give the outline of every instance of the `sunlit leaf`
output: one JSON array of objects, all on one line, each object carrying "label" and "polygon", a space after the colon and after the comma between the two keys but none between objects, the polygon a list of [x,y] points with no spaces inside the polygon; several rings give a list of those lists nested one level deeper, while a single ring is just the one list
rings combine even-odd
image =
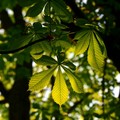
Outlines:
[{"label": "sunlit leaf", "polygon": [[38,58],[42,57],[43,53],[43,49],[41,47],[41,43],[38,43],[36,44],[31,47],[31,51],[30,52],[31,56],[35,59],[40,59]]},{"label": "sunlit leaf", "polygon": [[102,48],[102,53],[106,58],[107,56],[107,52],[106,47],[102,39],[95,30],[94,32],[94,35],[100,44]]},{"label": "sunlit leaf", "polygon": [[63,76],[62,72],[61,71],[60,66],[58,69],[57,76],[56,77],[54,86],[52,92],[52,96],[55,102],[61,106],[63,104],[67,101],[69,92],[64,79]]},{"label": "sunlit leaf", "polygon": [[49,65],[52,65],[57,64],[57,61],[51,57],[45,55],[44,54],[41,58],[35,61],[36,63],[42,65],[47,65],[45,66]]},{"label": "sunlit leaf", "polygon": [[83,86],[82,81],[74,74],[76,73],[74,73],[67,68],[65,67],[63,67],[68,77],[72,87],[75,92],[79,93],[83,92]]},{"label": "sunlit leaf", "polygon": [[88,48],[90,39],[91,31],[85,30],[81,32],[79,32],[77,33],[74,39],[78,40],[76,47],[75,52],[76,55],[84,53],[87,49]]},{"label": "sunlit leaf", "polygon": [[89,47],[88,52],[88,61],[91,66],[97,71],[101,71],[102,73],[104,66],[104,59],[105,59],[104,55],[103,55],[98,42],[95,37],[93,33],[92,33]]},{"label": "sunlit leaf", "polygon": [[53,67],[49,69],[36,74],[31,77],[29,84],[29,90],[32,91],[40,90],[44,88],[44,87],[48,85],[48,83],[49,83],[54,71],[56,68],[56,66],[53,66]]}]

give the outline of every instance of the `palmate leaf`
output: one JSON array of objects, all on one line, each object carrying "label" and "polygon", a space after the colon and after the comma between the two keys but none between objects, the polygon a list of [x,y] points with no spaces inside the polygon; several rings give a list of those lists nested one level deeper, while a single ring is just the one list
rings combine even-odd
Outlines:
[{"label": "palmate leaf", "polygon": [[56,77],[54,86],[52,92],[52,96],[55,102],[61,106],[63,104],[67,101],[69,92],[64,79],[63,76],[62,72],[61,71],[60,67],[58,67],[58,69]]},{"label": "palmate leaf", "polygon": [[92,33],[89,47],[88,52],[88,63],[97,71],[101,71],[102,73],[104,66],[104,61],[105,57],[102,53],[101,48],[100,50],[100,46],[98,42],[93,33]]},{"label": "palmate leaf", "polygon": [[90,38],[91,34],[91,31],[89,30],[85,30],[81,32],[79,32],[77,33],[74,39],[78,40],[76,47],[75,52],[76,55],[84,53],[87,49],[89,45]]},{"label": "palmate leaf", "polygon": [[40,90],[44,88],[46,86],[47,86],[52,76],[54,71],[56,68],[56,66],[54,66],[48,70],[43,71],[32,76],[30,81],[29,84],[29,90],[32,91]]},{"label": "palmate leaf", "polygon": [[62,68],[65,70],[65,71],[68,77],[72,87],[74,91],[78,93],[82,93],[83,91],[83,85],[81,80],[79,79],[78,78],[74,73],[67,68],[65,67]]}]

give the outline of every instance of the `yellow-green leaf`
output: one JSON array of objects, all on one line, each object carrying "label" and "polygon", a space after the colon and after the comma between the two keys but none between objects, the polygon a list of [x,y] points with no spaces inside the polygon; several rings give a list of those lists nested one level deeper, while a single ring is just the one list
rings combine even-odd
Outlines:
[{"label": "yellow-green leaf", "polygon": [[103,51],[102,49],[102,52],[105,57],[107,57],[107,52],[106,47],[102,39],[96,31],[94,31],[94,34],[96,38],[102,47]]},{"label": "yellow-green leaf", "polygon": [[105,56],[103,55],[98,42],[95,37],[93,33],[92,32],[91,39],[88,51],[88,63],[97,71],[101,71],[102,73],[104,66],[104,62]]},{"label": "yellow-green leaf", "polygon": [[61,71],[60,67],[59,66],[58,71],[56,77],[54,86],[52,92],[52,96],[55,102],[61,106],[63,104],[67,101],[69,92],[64,79],[63,76],[62,72]]},{"label": "yellow-green leaf", "polygon": [[75,92],[79,93],[83,92],[83,85],[81,80],[79,79],[78,78],[74,73],[65,67],[63,67],[68,77],[72,87]]},{"label": "yellow-green leaf", "polygon": [[44,88],[46,86],[47,86],[52,76],[54,71],[56,68],[56,66],[53,66],[53,67],[49,69],[36,74],[32,76],[30,81],[29,84],[29,90],[32,91],[40,90]]},{"label": "yellow-green leaf", "polygon": [[90,38],[91,32],[90,30],[85,30],[81,32],[76,34],[75,39],[79,40],[78,41],[76,46],[75,53],[76,55],[84,53],[87,49],[89,45]]},{"label": "yellow-green leaf", "polygon": [[31,56],[35,59],[40,59],[38,58],[42,57],[43,53],[43,49],[41,47],[41,43],[37,43],[39,44],[36,44],[31,47],[31,51],[30,52]]}]

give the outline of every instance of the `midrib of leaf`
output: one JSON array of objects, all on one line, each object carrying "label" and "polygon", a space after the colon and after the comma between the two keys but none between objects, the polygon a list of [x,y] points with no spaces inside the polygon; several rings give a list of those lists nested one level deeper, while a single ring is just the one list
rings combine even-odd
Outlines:
[{"label": "midrib of leaf", "polygon": [[93,31],[94,35],[96,39],[97,41],[98,39],[98,41],[103,48],[103,53],[104,57],[107,57],[107,52],[106,47],[103,41],[99,35],[96,31]]},{"label": "midrib of leaf", "polygon": [[[29,83],[29,90],[31,90],[31,91],[40,90],[44,87],[49,83],[50,79],[52,77],[52,75],[55,69],[56,69],[56,66],[53,67],[51,69],[42,72],[42,73],[38,73],[38,76],[37,77],[40,76],[41,78],[39,78],[39,79],[35,80],[35,78],[32,80],[32,77]],[[43,73],[43,72],[45,72]],[[39,81],[37,82],[37,81]],[[45,84],[45,83],[47,83]],[[32,84],[34,84],[32,85]],[[40,75],[39,75],[40,74]],[[42,76],[41,75],[42,75]],[[34,77],[34,76],[33,77]]]},{"label": "midrib of leaf", "polygon": [[[92,33],[90,44],[88,52],[88,61],[90,65],[96,69],[98,71],[102,71],[103,69],[104,63],[104,59],[102,53],[100,49],[100,47],[97,41],[94,37],[94,34]],[[92,61],[89,60],[90,58],[91,57],[92,57]]]},{"label": "midrib of leaf", "polygon": [[91,31],[85,31],[89,33],[84,33],[86,34],[82,35],[81,36],[78,40],[78,44],[77,42],[75,53],[76,55],[84,53],[87,49],[89,44],[90,39],[89,41],[90,37]]},{"label": "midrib of leaf", "polygon": [[61,105],[67,101],[68,93],[68,91],[65,81],[61,72],[60,66],[59,65],[57,75],[55,80],[55,84],[54,84],[52,92],[52,96],[55,102],[61,106]]},{"label": "midrib of leaf", "polygon": [[79,93],[83,92],[83,89],[82,82],[78,80],[78,79],[74,74],[72,71],[67,68],[63,66],[63,68],[65,71],[68,77],[72,87],[75,92]]}]

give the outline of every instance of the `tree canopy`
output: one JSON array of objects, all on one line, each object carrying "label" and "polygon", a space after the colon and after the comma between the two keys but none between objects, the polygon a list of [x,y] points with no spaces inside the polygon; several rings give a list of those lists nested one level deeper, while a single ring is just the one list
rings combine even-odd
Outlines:
[{"label": "tree canopy", "polygon": [[120,108],[120,93],[116,98],[114,94],[114,89],[118,87],[120,83],[116,78],[120,71],[119,53],[120,51],[120,37],[119,33],[120,29],[120,16],[119,18],[120,4],[118,0],[109,0],[105,1],[101,0],[86,0],[88,1],[80,0],[37,0],[0,0],[0,24],[1,28],[0,37],[0,105],[1,115],[0,119],[19,120],[40,120],[38,119],[47,120],[71,120],[75,119],[92,120],[98,119],[103,120],[112,120],[114,119],[119,120],[120,116],[119,112]]}]

